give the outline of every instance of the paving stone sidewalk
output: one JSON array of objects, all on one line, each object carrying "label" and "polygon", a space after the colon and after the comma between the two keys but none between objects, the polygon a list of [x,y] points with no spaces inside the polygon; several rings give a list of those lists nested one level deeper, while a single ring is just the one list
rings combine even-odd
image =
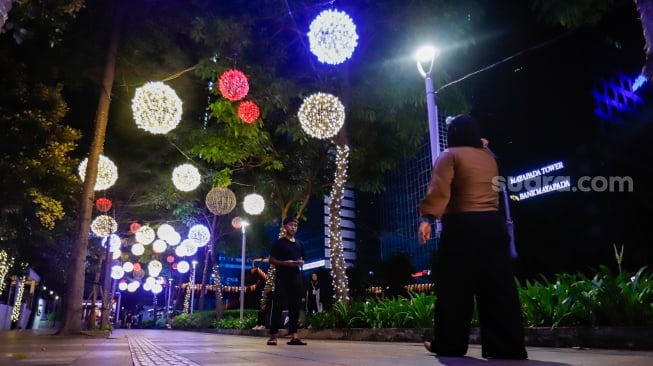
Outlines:
[{"label": "paving stone sidewalk", "polygon": [[441,358],[427,352],[419,342],[369,342],[308,339],[308,346],[288,346],[282,337],[278,346],[266,346],[264,337],[246,336],[171,330],[118,329],[107,338],[97,338],[81,336],[65,337],[51,335],[52,331],[0,331],[0,366],[16,366],[20,365],[41,366],[65,365],[88,366],[201,365],[205,366],[220,365],[281,365],[285,366],[328,365],[370,365],[379,366],[418,365],[472,366],[505,365],[547,366],[645,366],[653,365],[653,351],[632,351],[589,349],[528,347],[529,361],[486,360],[480,357],[480,345],[470,345],[468,356],[463,358]]}]

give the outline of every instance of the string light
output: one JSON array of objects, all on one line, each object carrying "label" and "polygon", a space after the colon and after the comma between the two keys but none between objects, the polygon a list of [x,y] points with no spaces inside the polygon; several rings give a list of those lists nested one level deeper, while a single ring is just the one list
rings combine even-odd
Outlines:
[{"label": "string light", "polygon": [[187,192],[191,191],[198,187],[201,182],[201,176],[198,169],[194,166],[190,164],[182,164],[174,169],[172,175],[172,181],[176,188],[182,191]]},{"label": "string light", "polygon": [[343,146],[336,146],[337,151],[336,158],[336,169],[333,187],[331,193],[329,228],[330,258],[332,270],[332,274],[335,300],[339,302],[349,302],[349,291],[348,280],[346,274],[346,263],[344,257],[343,243],[340,228],[341,220],[339,215],[344,195],[344,190],[347,179],[347,169],[348,163],[349,147],[345,145]]},{"label": "string light", "polygon": [[358,36],[356,32],[356,27],[352,20],[347,13],[331,9],[321,12],[311,23],[309,29],[308,35],[311,52],[316,56],[320,62],[335,65],[339,64],[350,58],[357,46]]},{"label": "string light", "polygon": [[265,202],[262,196],[258,194],[253,193],[248,195],[244,198],[243,205],[245,212],[251,215],[260,215],[263,210],[265,206]]},{"label": "string light", "polygon": [[337,97],[327,93],[321,93],[319,92],[311,95],[304,100],[298,112],[298,116],[302,129],[309,135],[315,138],[322,139],[327,139],[335,136],[342,127],[345,119],[345,109],[343,105]]},{"label": "string light", "polygon": [[113,233],[117,231],[118,227],[117,222],[111,217],[107,215],[100,215],[95,218],[91,224],[91,230],[96,236],[104,238],[109,236]]},{"label": "string light", "polygon": [[260,114],[260,111],[258,105],[252,101],[244,101],[239,104],[237,111],[238,116],[246,123],[251,123],[257,120]]},{"label": "string light", "polygon": [[5,278],[7,274],[13,265],[14,263],[14,258],[10,258],[5,250],[0,250],[0,294],[2,294],[5,287]]},{"label": "string light", "polygon": [[172,88],[161,82],[149,82],[144,85],[136,89],[134,97],[132,100],[132,110],[134,119],[137,126],[142,129],[154,134],[166,134],[177,126],[181,119],[182,113],[182,102]]},{"label": "string light", "polygon": [[[107,189],[114,185],[118,177],[117,167],[109,158],[103,155],[99,155],[96,183],[94,189],[96,191],[106,190]],[[83,183],[85,178],[88,161],[86,157],[80,164],[78,168],[78,173]]]},{"label": "string light", "polygon": [[12,309],[12,313],[11,320],[13,321],[17,321],[20,319],[21,307],[24,291],[24,282],[26,281],[26,277],[22,275],[16,284],[17,290],[16,299]]},{"label": "string light", "polygon": [[220,93],[227,99],[233,101],[237,101],[243,99],[248,94],[249,88],[248,80],[244,73],[236,69],[230,69],[221,74],[218,81]]}]

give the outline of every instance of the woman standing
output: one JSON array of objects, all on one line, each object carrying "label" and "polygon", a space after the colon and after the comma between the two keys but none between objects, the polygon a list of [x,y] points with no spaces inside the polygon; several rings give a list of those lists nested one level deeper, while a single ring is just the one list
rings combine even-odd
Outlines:
[{"label": "woman standing", "polygon": [[419,240],[422,245],[431,238],[431,225],[435,219],[442,219],[442,231],[433,269],[436,295],[434,318],[434,339],[423,343],[428,350],[442,356],[463,357],[468,350],[469,328],[475,299],[478,309],[481,331],[482,355],[486,358],[515,359],[527,359],[525,347],[520,303],[511,268],[510,241],[504,217],[499,212],[498,188],[493,185],[493,179],[499,175],[498,167],[493,155],[484,145],[477,122],[470,115],[461,115],[454,118],[447,130],[448,148],[440,154],[435,163],[426,195],[419,205],[420,224],[419,229]]}]

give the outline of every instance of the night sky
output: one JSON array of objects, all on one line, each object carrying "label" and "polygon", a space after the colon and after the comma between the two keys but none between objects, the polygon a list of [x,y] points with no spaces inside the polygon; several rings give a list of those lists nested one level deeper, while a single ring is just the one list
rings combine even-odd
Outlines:
[{"label": "night sky", "polygon": [[[559,161],[566,167],[557,174],[571,176],[572,186],[581,176],[628,176],[634,179],[634,193],[606,193],[555,192],[511,204],[520,259],[517,263],[520,274],[529,276],[567,271],[586,271],[601,264],[616,268],[613,244],[624,245],[624,268],[634,270],[649,263],[653,255],[646,223],[652,203],[648,180],[652,154],[643,148],[652,136],[650,113],[651,91],[647,85],[637,92],[645,101],[637,112],[618,123],[602,121],[593,114],[596,106],[592,93],[596,86],[620,72],[633,77],[639,73],[644,58],[642,30],[633,4],[623,4],[596,26],[582,28],[567,32],[526,22],[533,17],[516,8],[496,8],[497,22],[488,26],[503,35],[481,48],[486,52],[480,58],[498,61],[524,50],[520,55],[462,82],[473,102],[472,112],[480,119],[491,146],[499,157],[504,175],[515,175]],[[488,50],[497,47],[497,53]]]}]

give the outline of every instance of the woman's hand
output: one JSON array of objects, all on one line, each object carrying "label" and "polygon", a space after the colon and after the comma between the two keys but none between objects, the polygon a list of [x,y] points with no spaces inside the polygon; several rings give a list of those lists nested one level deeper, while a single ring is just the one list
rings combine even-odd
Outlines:
[{"label": "woman's hand", "polygon": [[419,226],[418,235],[419,243],[423,245],[424,244],[431,238],[431,224],[428,222],[421,222]]}]

